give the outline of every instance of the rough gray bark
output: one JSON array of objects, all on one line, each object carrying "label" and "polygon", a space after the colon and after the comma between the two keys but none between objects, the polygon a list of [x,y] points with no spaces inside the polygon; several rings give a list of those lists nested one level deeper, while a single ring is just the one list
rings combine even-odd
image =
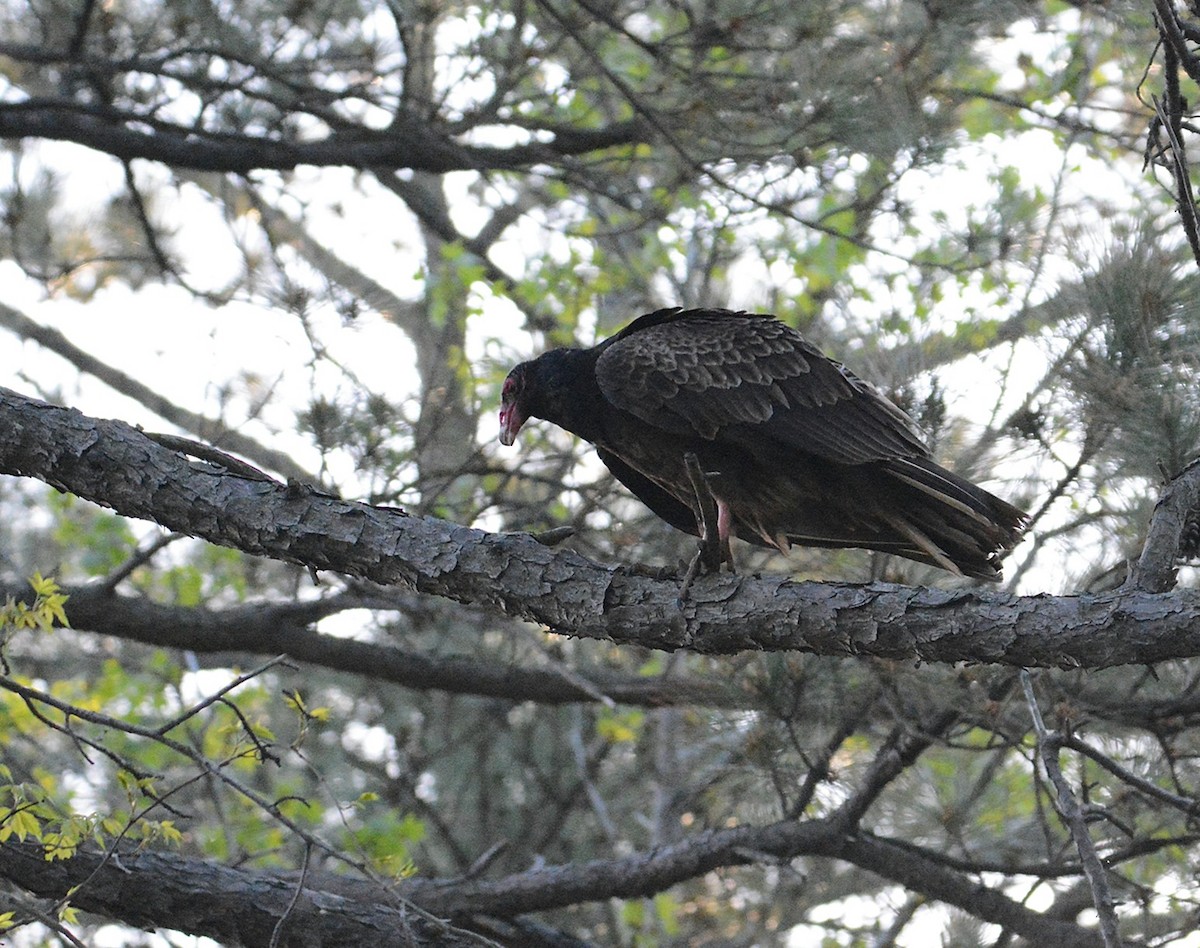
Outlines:
[{"label": "rough gray bark", "polygon": [[1149,592],[1167,592],[1176,585],[1176,562],[1181,538],[1188,522],[1200,509],[1200,461],[1194,461],[1168,485],[1158,503],[1142,552],[1125,585],[1128,589],[1139,589]]},{"label": "rough gray bark", "polygon": [[571,551],[551,550],[527,535],[501,535],[330,497],[298,484],[246,478],[170,451],[123,422],[100,420],[0,389],[0,472],[31,477],[138,518],[247,552],[491,607],[507,615],[542,624],[555,632],[671,650],[683,648],[717,655],[749,650],[801,650],[830,655],[869,655],[896,660],[996,662],[1022,666],[1105,667],[1129,663],[1148,663],[1200,654],[1200,593],[1188,589],[1156,594],[1128,588],[1107,595],[1018,597],[974,588],[939,590],[881,584],[859,585],[792,582],[784,576],[708,576],[696,581],[681,605],[677,579],[650,575],[631,567],[598,565]]}]

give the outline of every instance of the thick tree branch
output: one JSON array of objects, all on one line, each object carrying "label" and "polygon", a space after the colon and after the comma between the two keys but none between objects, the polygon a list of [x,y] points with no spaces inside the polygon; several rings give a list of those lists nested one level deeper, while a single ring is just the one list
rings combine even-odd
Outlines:
[{"label": "thick tree branch", "polygon": [[527,535],[500,535],[327,496],[298,485],[249,480],[170,452],[123,422],[98,420],[0,388],[0,473],[30,476],[135,517],[250,553],[340,572],[459,601],[485,605],[560,633],[672,650],[682,648],[720,655],[746,650],[801,650],[830,655],[870,655],[898,660],[995,662],[1025,666],[1104,667],[1200,655],[1200,593],[1188,589],[1162,594],[1121,591],[1101,595],[1017,597],[973,588],[943,591],[878,583],[867,585],[797,583],[778,575],[701,577],[680,605],[677,582],[623,567],[598,565],[571,551],[550,550]]},{"label": "thick tree branch", "polygon": [[997,890],[984,887],[969,874],[955,872],[936,863],[911,846],[900,847],[874,835],[848,833],[842,819],[800,821],[700,832],[679,843],[619,859],[595,861],[572,867],[556,866],[532,870],[502,879],[447,886],[435,882],[417,883],[403,894],[430,911],[455,917],[461,911],[497,913],[528,912],[604,897],[648,897],[683,880],[726,866],[746,865],[756,861],[785,860],[808,856],[844,860],[931,898],[964,908],[974,916],[1009,929],[1039,945],[1072,946],[1099,946],[1097,934],[1068,922],[1049,919],[1017,903]]},{"label": "thick tree branch", "polygon": [[479,940],[395,901],[391,906],[385,889],[375,884],[373,899],[357,900],[305,887],[297,899],[297,881],[278,874],[231,868],[214,863],[153,852],[123,852],[111,858],[91,850],[81,850],[69,860],[46,861],[39,845],[10,841],[0,846],[0,876],[35,894],[56,898],[65,897],[73,886],[83,886],[69,896],[72,906],[139,927],[166,928],[209,937],[226,944],[267,946],[280,919],[289,914],[277,944],[282,948],[301,948],[315,943],[330,948],[437,946],[441,948],[478,948]]},{"label": "thick tree branch", "polygon": [[[293,913],[299,924],[289,932],[305,928],[323,945],[404,944],[380,934],[358,942],[347,940],[407,920],[411,931],[427,939],[433,934],[417,913],[392,907],[402,899],[429,913],[469,926],[471,917],[490,916],[503,918],[600,899],[648,897],[713,870],[767,860],[787,860],[804,857],[845,860],[931,898],[955,905],[988,922],[1005,927],[1036,944],[1073,948],[1095,948],[1102,943],[1096,932],[1036,912],[958,872],[936,863],[911,846],[896,846],[877,836],[847,833],[843,820],[790,821],[700,832],[679,843],[621,858],[534,869],[493,881],[417,879],[392,886],[393,901],[377,882],[312,873]],[[161,926],[256,945],[255,933],[267,931],[295,897],[295,875],[239,870],[164,853],[129,852],[102,865],[102,854],[83,850],[70,860],[47,862],[36,845],[10,842],[0,847],[0,876],[37,895],[61,896],[71,887],[92,879],[70,897],[74,906],[140,925]],[[416,944],[463,944],[420,940]],[[283,945],[301,944],[300,940],[284,940]]]}]

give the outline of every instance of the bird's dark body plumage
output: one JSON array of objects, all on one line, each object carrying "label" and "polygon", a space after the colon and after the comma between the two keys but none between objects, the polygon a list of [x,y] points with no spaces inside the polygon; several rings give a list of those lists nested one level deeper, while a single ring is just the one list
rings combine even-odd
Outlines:
[{"label": "bird's dark body plumage", "polygon": [[732,534],[750,542],[787,549],[789,543],[829,547],[859,547],[891,553],[979,578],[998,579],[1000,559],[1018,540],[1027,518],[1021,511],[934,463],[915,423],[874,388],[808,344],[799,333],[770,316],[723,311],[671,309],[645,315],[591,349],[558,349],[515,367],[504,384],[501,439],[508,445],[529,416],[546,419],[593,443],[610,471],[661,518],[687,533],[698,534],[695,494],[683,460],[689,452],[696,456]]}]

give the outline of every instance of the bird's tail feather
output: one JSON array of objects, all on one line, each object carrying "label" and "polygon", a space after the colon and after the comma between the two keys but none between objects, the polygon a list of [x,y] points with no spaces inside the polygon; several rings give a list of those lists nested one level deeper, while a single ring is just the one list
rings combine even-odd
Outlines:
[{"label": "bird's tail feather", "polygon": [[888,514],[886,518],[887,523],[893,527],[899,534],[911,541],[916,549],[923,553],[935,564],[957,575],[964,575],[963,569],[942,549],[919,529],[899,515]]},{"label": "bird's tail feather", "polygon": [[954,564],[954,571],[979,578],[1000,579],[1000,559],[1019,542],[1028,520],[1027,514],[979,487],[925,459],[904,459],[889,462],[885,468],[899,483],[908,487],[889,522],[933,562],[947,569],[945,559]]}]

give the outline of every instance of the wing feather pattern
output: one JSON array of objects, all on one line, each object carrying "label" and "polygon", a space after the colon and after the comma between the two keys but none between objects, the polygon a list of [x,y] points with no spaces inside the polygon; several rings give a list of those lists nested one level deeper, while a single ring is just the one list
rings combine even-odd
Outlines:
[{"label": "wing feather pattern", "polygon": [[596,365],[596,378],[603,395],[614,405],[667,432],[733,441],[752,450],[799,449],[835,463],[850,465],[889,459],[927,457],[929,452],[915,423],[870,385],[818,351],[797,332],[772,317],[716,310],[663,310],[640,318],[605,343]]}]

